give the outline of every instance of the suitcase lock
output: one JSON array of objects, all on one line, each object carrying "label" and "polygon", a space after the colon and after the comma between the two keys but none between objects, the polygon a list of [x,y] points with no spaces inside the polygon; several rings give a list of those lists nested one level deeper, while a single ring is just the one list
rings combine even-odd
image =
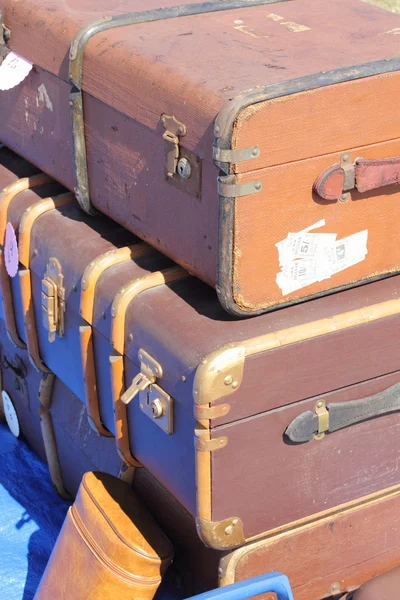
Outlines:
[{"label": "suitcase lock", "polygon": [[140,361],[141,367],[140,373],[134,378],[131,385],[121,397],[121,401],[127,405],[138,395],[140,409],[159,427],[167,434],[173,434],[173,400],[160,386],[156,384],[157,380],[163,376],[163,368],[155,359],[144,350],[140,349],[138,353],[138,357]]},{"label": "suitcase lock", "polygon": [[63,338],[64,332],[65,295],[65,289],[63,286],[63,277],[59,261],[55,258],[51,258],[46,269],[45,276],[42,281],[42,310],[43,324],[48,333],[48,338],[50,342],[54,342],[56,335]]}]

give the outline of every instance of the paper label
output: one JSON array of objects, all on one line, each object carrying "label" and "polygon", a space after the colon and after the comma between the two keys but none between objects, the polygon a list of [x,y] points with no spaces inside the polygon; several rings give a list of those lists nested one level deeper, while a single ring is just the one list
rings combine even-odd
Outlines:
[{"label": "paper label", "polygon": [[21,57],[13,52],[10,52],[6,57],[0,67],[0,90],[5,91],[13,88],[22,82],[28,75],[33,67],[32,63]]},{"label": "paper label", "polygon": [[355,233],[345,238],[337,240],[337,233],[312,233],[313,230],[327,225],[324,219],[302,231],[291,233],[283,240],[275,245],[278,250],[280,271],[277,275],[276,280],[284,295],[325,279],[364,260],[367,254],[367,244],[368,234],[367,230]]},{"label": "paper label", "polygon": [[19,437],[20,433],[20,429],[18,417],[11,399],[7,392],[3,390],[2,393],[2,398],[4,413],[8,427],[15,437]]},{"label": "paper label", "polygon": [[8,274],[11,277],[15,277],[18,271],[19,255],[17,241],[14,229],[11,223],[7,223],[5,236],[4,255],[5,266]]}]

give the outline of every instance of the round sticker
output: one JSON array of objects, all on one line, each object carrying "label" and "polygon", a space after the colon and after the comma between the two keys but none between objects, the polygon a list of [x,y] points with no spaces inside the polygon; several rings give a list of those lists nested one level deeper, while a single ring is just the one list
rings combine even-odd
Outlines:
[{"label": "round sticker", "polygon": [[10,277],[15,277],[18,271],[18,264],[19,260],[18,255],[18,248],[17,241],[14,229],[11,223],[7,223],[5,235],[4,256],[5,264],[7,272]]},{"label": "round sticker", "polygon": [[20,431],[18,417],[11,399],[7,392],[3,390],[2,395],[3,405],[6,421],[10,430],[15,437],[19,437]]}]

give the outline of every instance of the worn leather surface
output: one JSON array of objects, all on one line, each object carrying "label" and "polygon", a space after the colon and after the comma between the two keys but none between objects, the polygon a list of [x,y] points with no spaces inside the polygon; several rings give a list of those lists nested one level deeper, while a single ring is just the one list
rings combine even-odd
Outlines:
[{"label": "worn leather surface", "polygon": [[[368,160],[361,158],[357,159],[354,164],[355,174],[355,188],[361,193],[376,189],[385,186],[396,184],[400,183],[400,157],[383,159],[374,159]],[[314,190],[322,199],[329,200],[339,200],[343,193],[344,179],[344,172],[340,164],[336,164],[325,169],[317,179],[314,184]]]},{"label": "worn leather surface", "polygon": [[[46,600],[50,598],[79,600],[113,598],[120,600],[150,600],[154,597],[165,571],[171,561],[173,552],[171,544],[141,504],[132,490],[126,483],[109,475],[97,473],[86,473],[83,478],[76,501],[69,511],[36,595],[36,600]],[[66,560],[70,568],[65,569]]]},{"label": "worn leather surface", "polygon": [[[329,432],[333,432],[366,420],[400,410],[400,384],[396,384],[383,392],[363,399],[340,403],[327,404],[327,408],[329,412]],[[292,442],[300,443],[310,441],[314,434],[318,432],[318,418],[317,414],[310,411],[306,411],[294,419],[286,430],[286,434]]]},{"label": "worn leather surface", "polygon": [[399,566],[385,573],[374,578],[360,587],[354,594],[351,600],[397,600],[400,596],[400,566]]}]

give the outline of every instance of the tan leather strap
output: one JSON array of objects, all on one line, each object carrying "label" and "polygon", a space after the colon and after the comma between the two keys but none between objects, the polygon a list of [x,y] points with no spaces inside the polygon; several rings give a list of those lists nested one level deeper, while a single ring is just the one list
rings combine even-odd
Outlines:
[{"label": "tan leather strap", "polygon": [[39,413],[42,435],[49,470],[52,481],[60,496],[66,499],[71,499],[63,484],[56,442],[50,408],[55,377],[53,373],[43,375],[40,384],[38,396],[40,402]]},{"label": "tan leather strap", "polygon": [[74,201],[74,196],[70,193],[59,195],[56,199],[48,198],[34,204],[26,210],[21,219],[19,230],[19,254],[20,262],[25,268],[19,271],[19,276],[22,306],[24,314],[25,337],[31,362],[39,371],[45,373],[50,372],[41,359],[39,350],[32,293],[31,276],[29,267],[30,263],[30,248],[32,227],[37,219],[46,212],[61,207]]},{"label": "tan leather strap", "polygon": [[314,184],[314,190],[320,198],[330,201],[340,200],[345,192],[355,189],[361,193],[367,192],[381,187],[400,183],[400,157],[392,158],[368,160],[359,157],[351,166],[344,168],[343,164],[336,164],[325,169],[317,179]]},{"label": "tan leather strap", "polygon": [[125,463],[132,466],[142,466],[132,455],[130,448],[127,418],[127,406],[122,402],[121,398],[126,388],[124,378],[124,358],[126,311],[133,299],[143,291],[189,276],[187,272],[178,266],[162,271],[158,271],[133,281],[119,291],[112,305],[112,319],[110,340],[114,350],[110,358],[110,371],[115,424],[115,435],[118,453]]},{"label": "tan leather strap", "polygon": [[94,259],[85,270],[81,282],[80,314],[87,323],[79,328],[82,369],[84,378],[85,400],[90,425],[101,435],[108,437],[114,437],[103,424],[101,420],[97,388],[97,376],[94,355],[92,327],[96,285],[103,273],[112,266],[152,253],[153,249],[145,243],[138,243],[134,245],[110,251]]},{"label": "tan leather strap", "polygon": [[12,201],[19,193],[47,183],[56,183],[45,174],[41,173],[34,176],[20,179],[14,182],[2,190],[0,194],[0,287],[3,305],[4,318],[8,335],[13,344],[20,348],[26,348],[26,344],[20,339],[17,330],[10,280],[5,267],[3,251],[3,247],[5,240],[5,233],[7,222],[8,210]]}]

